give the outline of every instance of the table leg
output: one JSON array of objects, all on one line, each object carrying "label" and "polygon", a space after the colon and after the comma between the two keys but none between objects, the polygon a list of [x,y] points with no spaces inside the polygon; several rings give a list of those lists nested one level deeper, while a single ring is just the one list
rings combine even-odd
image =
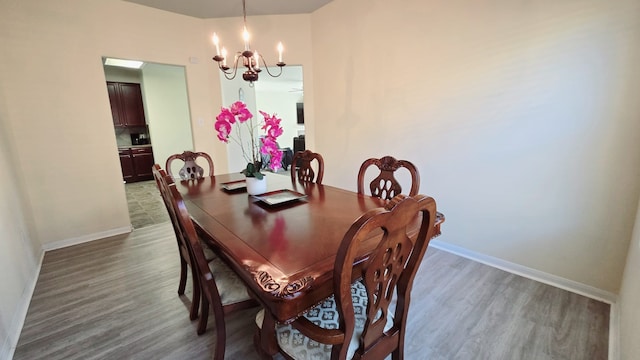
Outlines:
[{"label": "table leg", "polygon": [[254,346],[261,357],[267,359],[272,359],[273,356],[279,352],[279,347],[277,343],[275,328],[276,321],[271,314],[265,309],[264,311],[264,316],[261,327],[257,327],[254,337]]}]

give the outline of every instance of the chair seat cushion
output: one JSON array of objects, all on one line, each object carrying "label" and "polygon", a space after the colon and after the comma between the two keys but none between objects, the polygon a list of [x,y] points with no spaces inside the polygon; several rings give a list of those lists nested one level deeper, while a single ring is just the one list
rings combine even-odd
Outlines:
[{"label": "chair seat cushion", "polygon": [[[330,359],[331,355],[332,345],[323,344],[308,338],[290,325],[276,324],[276,331],[277,339],[281,350],[291,357],[297,360],[309,360]],[[351,359],[360,345],[359,339],[363,331],[366,318],[366,309],[368,301],[366,289],[364,285],[358,281],[351,285],[351,293],[355,316],[355,329],[347,351],[347,359]],[[303,316],[318,326],[327,329],[337,329],[339,319],[334,296],[332,295],[304,313]],[[390,306],[385,331],[389,330],[393,325],[392,311]],[[261,327],[264,314],[264,309],[256,317],[256,323]]]},{"label": "chair seat cushion", "polygon": [[240,302],[251,299],[244,284],[230,268],[218,257],[216,257],[209,262],[209,267],[214,277],[223,306],[226,305]]},{"label": "chair seat cushion", "polygon": [[217,256],[214,251],[209,248],[202,240],[201,243],[201,247],[202,247],[205,258],[207,261],[208,262],[212,261],[213,259],[217,258]]}]

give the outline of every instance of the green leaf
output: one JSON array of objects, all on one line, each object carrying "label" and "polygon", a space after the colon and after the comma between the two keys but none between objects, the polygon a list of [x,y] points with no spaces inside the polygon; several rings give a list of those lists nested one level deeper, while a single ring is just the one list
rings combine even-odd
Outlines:
[{"label": "green leaf", "polygon": [[260,180],[263,179],[263,175],[260,171],[261,167],[259,165],[257,166],[253,163],[247,163],[247,165],[245,169],[240,172],[245,175],[247,177],[254,177]]}]

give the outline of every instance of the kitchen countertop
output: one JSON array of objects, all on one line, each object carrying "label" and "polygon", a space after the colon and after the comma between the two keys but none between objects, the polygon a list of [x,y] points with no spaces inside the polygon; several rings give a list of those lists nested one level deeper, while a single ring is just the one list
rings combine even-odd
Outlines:
[{"label": "kitchen countertop", "polygon": [[125,150],[131,148],[133,149],[138,148],[148,148],[152,147],[152,144],[145,144],[143,145],[136,145],[122,146],[118,146],[118,149],[123,149]]}]

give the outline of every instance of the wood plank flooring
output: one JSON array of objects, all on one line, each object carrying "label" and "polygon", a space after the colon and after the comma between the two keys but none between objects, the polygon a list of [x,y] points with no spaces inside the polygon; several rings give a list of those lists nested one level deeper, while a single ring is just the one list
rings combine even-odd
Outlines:
[{"label": "wood plank flooring", "polygon": [[[177,248],[170,222],[136,229],[133,233],[47,252],[14,357],[14,359],[210,359],[213,352],[213,329],[201,336],[196,335],[196,321],[189,321],[188,314],[190,293],[183,297],[177,295],[179,272]],[[606,359],[608,350],[609,305],[480,264],[430,247],[415,280],[405,347],[406,359]],[[252,346],[253,319],[257,309],[249,309],[227,317],[227,359],[258,359]]]}]

